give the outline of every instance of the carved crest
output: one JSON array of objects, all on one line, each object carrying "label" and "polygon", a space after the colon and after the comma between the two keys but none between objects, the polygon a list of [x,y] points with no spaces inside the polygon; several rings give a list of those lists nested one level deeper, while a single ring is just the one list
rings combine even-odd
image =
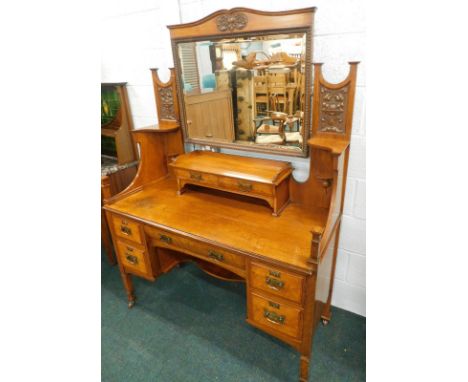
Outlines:
[{"label": "carved crest", "polygon": [[243,29],[247,25],[248,17],[243,13],[238,12],[236,13],[231,13],[226,15],[222,15],[216,18],[216,23],[218,28],[221,32],[239,30]]},{"label": "carved crest", "polygon": [[329,89],[321,85],[320,90],[320,118],[318,131],[323,132],[329,132],[343,134],[345,133],[345,112],[348,99],[348,88],[346,87],[339,89]]},{"label": "carved crest", "polygon": [[174,120],[176,119],[173,101],[173,96],[171,87],[162,87],[158,89],[159,93],[160,101],[160,105],[161,119],[165,119]]}]

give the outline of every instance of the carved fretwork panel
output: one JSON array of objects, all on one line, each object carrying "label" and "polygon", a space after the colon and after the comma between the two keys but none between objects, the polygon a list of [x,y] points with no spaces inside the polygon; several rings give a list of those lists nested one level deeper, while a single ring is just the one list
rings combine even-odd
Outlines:
[{"label": "carved fretwork panel", "polygon": [[158,89],[158,90],[161,103],[160,106],[161,119],[176,120],[175,110],[174,109],[174,105],[173,92],[171,87],[162,87]]},{"label": "carved fretwork panel", "polygon": [[321,84],[319,97],[320,97],[319,123],[318,130],[320,132],[328,132],[342,134],[346,134],[345,113],[347,109],[348,101],[348,86],[338,89],[330,89],[322,85]]},{"label": "carved fretwork panel", "polygon": [[240,12],[232,13],[226,15],[222,15],[216,18],[216,24],[219,31],[224,32],[229,31],[231,32],[237,30],[242,30],[247,25],[248,19],[245,14]]},{"label": "carved fretwork panel", "polygon": [[178,124],[180,119],[175,76],[174,68],[170,68],[171,75],[168,82],[162,82],[159,77],[157,71],[159,69],[151,69],[152,73],[154,90],[159,124],[163,121],[167,123]]},{"label": "carved fretwork panel", "polygon": [[333,84],[326,81],[323,76],[321,63],[314,64],[314,86],[313,109],[312,137],[322,137],[327,139],[350,140],[352,129],[353,114],[356,85],[357,68],[358,62],[350,62],[350,68],[348,76],[342,82]]}]

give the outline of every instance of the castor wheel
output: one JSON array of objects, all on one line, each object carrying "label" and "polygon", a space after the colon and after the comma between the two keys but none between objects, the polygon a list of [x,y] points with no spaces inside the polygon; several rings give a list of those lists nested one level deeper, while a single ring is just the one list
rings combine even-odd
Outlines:
[{"label": "castor wheel", "polygon": [[129,301],[128,304],[128,308],[130,309],[135,305],[135,301],[133,300],[131,301]]},{"label": "castor wheel", "polygon": [[329,320],[327,319],[323,319],[322,317],[322,324],[323,326],[327,326],[329,324]]}]

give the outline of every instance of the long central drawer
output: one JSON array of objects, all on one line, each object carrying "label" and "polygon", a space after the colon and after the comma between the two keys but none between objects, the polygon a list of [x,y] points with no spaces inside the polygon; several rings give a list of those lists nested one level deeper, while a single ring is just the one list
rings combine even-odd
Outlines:
[{"label": "long central drawer", "polygon": [[168,232],[164,230],[157,228],[146,226],[145,230],[148,235],[153,238],[153,242],[156,246],[166,248],[178,250],[191,254],[213,263],[225,266],[228,268],[233,268],[241,270],[245,270],[245,259],[244,257],[225,250],[188,237]]}]

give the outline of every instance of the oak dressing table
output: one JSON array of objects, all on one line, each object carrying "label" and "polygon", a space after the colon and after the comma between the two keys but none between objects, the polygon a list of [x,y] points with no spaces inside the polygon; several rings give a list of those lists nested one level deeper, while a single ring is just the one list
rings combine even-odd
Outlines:
[{"label": "oak dressing table", "polygon": [[[110,226],[120,271],[130,307],[135,303],[135,293],[131,277],[136,276],[154,281],[183,262],[193,262],[206,272],[221,279],[246,283],[247,320],[249,324],[282,340],[300,352],[299,381],[307,382],[313,335],[319,322],[327,323],[331,317],[330,310],[348,163],[357,63],[351,63],[348,78],[338,84],[329,84],[322,76],[320,63],[314,66],[313,109],[311,97],[305,97],[297,104],[306,105],[303,130],[310,126],[306,136],[306,146],[299,155],[310,155],[309,178],[301,183],[296,181],[287,162],[269,161],[268,170],[276,169],[287,192],[287,199],[279,216],[273,216],[269,202],[249,195],[256,190],[254,185],[241,190],[219,186],[216,170],[231,164],[234,188],[238,187],[238,179],[245,181],[246,176],[254,176],[256,167],[260,176],[266,160],[231,156],[219,153],[201,154],[203,160],[186,163],[186,159],[200,154],[185,153],[183,141],[193,143],[184,124],[184,93],[181,74],[172,68],[170,81],[162,83],[153,69],[159,124],[155,127],[133,131],[133,137],[140,147],[141,159],[136,177],[126,190],[115,196],[107,198],[104,206]],[[314,8],[282,12],[263,12],[242,8],[217,12],[197,22],[170,27],[174,50],[178,40],[186,38],[241,35],[259,31],[271,31],[285,25],[291,30],[307,29],[311,33]],[[197,174],[212,173],[215,182],[205,187],[198,175],[181,185],[182,176],[176,172],[185,166]],[[275,149],[283,155],[299,156],[295,148],[257,146],[244,143],[240,149],[264,152]],[[311,73],[305,72],[307,96],[312,94]],[[213,146],[226,147],[226,142],[213,142]],[[248,163],[248,170],[242,171],[243,163]],[[302,68],[312,68],[309,61]],[[176,67],[181,65],[177,56]],[[178,195],[182,186],[185,192]],[[312,35],[307,34],[308,43]]]}]

